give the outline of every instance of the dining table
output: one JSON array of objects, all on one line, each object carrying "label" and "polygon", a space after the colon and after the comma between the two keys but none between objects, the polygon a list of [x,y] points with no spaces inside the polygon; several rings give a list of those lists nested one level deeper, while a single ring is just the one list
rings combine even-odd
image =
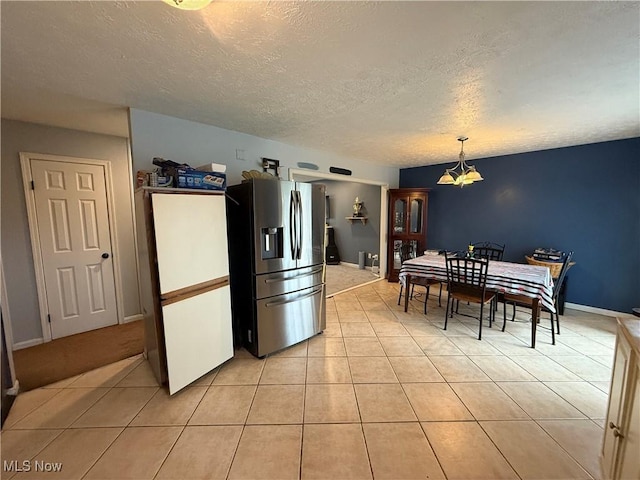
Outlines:
[{"label": "dining table", "polygon": [[[531,348],[535,348],[536,332],[536,325],[539,319],[540,306],[555,314],[555,305],[553,299],[553,280],[548,267],[542,266],[490,260],[488,264],[486,284],[486,289],[522,298],[524,301],[531,302],[532,308]],[[424,278],[447,283],[447,272],[445,255],[427,252],[423,255],[407,260],[402,264],[399,275],[399,280],[406,292],[410,291],[412,280],[416,278]],[[409,295],[405,295],[404,312],[408,310]]]}]

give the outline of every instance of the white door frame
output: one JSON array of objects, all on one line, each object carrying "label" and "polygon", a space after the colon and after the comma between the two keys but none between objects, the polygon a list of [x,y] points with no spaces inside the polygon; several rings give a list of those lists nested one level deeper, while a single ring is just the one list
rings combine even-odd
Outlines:
[{"label": "white door frame", "polygon": [[12,384],[13,393],[17,394],[19,389],[19,385],[16,378],[13,354],[14,346],[10,311],[8,303],[8,296],[6,290],[6,281],[4,273],[4,269],[1,256],[0,257],[0,302],[2,306],[2,325],[4,328],[4,334],[9,364],[9,368]]},{"label": "white door frame", "polygon": [[380,274],[379,278],[384,279],[387,274],[387,249],[388,205],[388,196],[389,184],[383,182],[372,180],[353,178],[349,176],[302,169],[297,169],[289,168],[289,180],[294,181],[296,175],[303,177],[311,177],[319,180],[324,179],[328,180],[352,182],[379,186],[381,187],[380,206],[380,235],[379,270]]},{"label": "white door frame", "polygon": [[103,167],[105,172],[105,181],[111,245],[113,260],[117,323],[122,325],[124,318],[124,311],[122,303],[122,290],[120,266],[118,251],[116,223],[116,213],[113,200],[114,196],[111,166],[111,162],[107,160],[102,160],[25,152],[20,152],[20,157],[27,212],[32,249],[41,323],[44,343],[52,340],[51,329],[47,316],[48,311],[46,287],[44,275],[44,263],[42,257],[40,239],[38,232],[35,202],[35,193],[31,186],[32,179],[30,160],[36,160],[95,165]]}]

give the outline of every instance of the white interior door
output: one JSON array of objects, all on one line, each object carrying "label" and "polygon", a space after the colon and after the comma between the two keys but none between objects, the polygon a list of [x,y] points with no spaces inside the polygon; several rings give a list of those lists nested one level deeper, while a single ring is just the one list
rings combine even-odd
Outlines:
[{"label": "white interior door", "polygon": [[233,357],[233,345],[230,300],[230,288],[228,285],[167,305],[163,307],[163,320],[166,349],[169,391],[171,395],[229,359]]},{"label": "white interior door", "polygon": [[37,227],[41,251],[51,333],[53,339],[117,324],[116,297],[104,167],[100,165],[31,159],[30,164],[33,181]]}]

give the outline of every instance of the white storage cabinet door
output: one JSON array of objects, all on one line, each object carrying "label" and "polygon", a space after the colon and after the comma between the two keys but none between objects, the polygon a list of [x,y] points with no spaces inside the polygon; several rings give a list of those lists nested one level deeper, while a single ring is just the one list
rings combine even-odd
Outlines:
[{"label": "white storage cabinet door", "polygon": [[233,345],[230,300],[230,289],[228,285],[163,307],[163,318],[166,348],[169,391],[171,395],[234,356]]},{"label": "white storage cabinet door", "polygon": [[229,272],[227,241],[226,211],[224,195],[199,194],[174,194],[152,193],[152,203],[159,277],[161,294],[166,294],[170,292],[227,276]]}]

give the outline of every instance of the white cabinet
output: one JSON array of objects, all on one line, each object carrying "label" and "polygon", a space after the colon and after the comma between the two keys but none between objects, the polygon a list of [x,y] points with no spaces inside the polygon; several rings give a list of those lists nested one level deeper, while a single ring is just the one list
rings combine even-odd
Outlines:
[{"label": "white cabinet", "polygon": [[161,384],[168,383],[169,393],[173,394],[234,356],[230,297],[225,198],[222,192],[209,192],[175,189],[144,188],[136,192],[136,214],[138,237],[140,284],[145,330],[145,352],[154,373]]},{"label": "white cabinet", "polygon": [[603,477],[607,479],[640,479],[640,320],[632,319],[619,319],[616,343],[616,347],[605,429],[601,454],[601,461]]}]

